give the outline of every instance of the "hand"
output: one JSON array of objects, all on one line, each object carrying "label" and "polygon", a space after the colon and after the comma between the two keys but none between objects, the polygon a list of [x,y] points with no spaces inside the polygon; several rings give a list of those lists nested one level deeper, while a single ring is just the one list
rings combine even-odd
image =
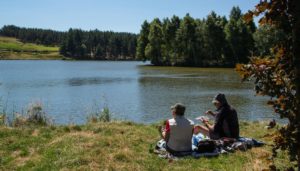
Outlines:
[{"label": "hand", "polygon": [[208,115],[210,115],[208,114],[213,115],[213,112],[210,110],[209,110],[204,113]]},{"label": "hand", "polygon": [[204,123],[208,123],[208,119],[207,119],[203,117],[201,121]]},{"label": "hand", "polygon": [[204,122],[208,122],[208,118],[204,116],[199,116],[201,117],[197,117],[196,120],[199,120],[204,123]]}]

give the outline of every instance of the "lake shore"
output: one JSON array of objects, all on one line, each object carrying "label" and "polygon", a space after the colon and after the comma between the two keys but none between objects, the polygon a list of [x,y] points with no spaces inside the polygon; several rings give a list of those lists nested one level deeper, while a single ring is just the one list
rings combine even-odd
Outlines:
[{"label": "lake shore", "polygon": [[[265,122],[241,122],[241,135],[247,137],[252,137],[267,143],[264,147],[253,148],[245,152],[239,151],[213,158],[204,158],[196,159],[189,157],[176,161],[170,161],[160,158],[156,155],[149,152],[149,149],[154,147],[155,143],[160,139],[157,129],[157,124],[146,125],[129,122],[124,122],[115,121],[111,122],[97,122],[80,125],[50,126],[33,126],[11,127],[0,126],[0,169],[3,170],[93,170],[193,170],[260,170],[267,169],[271,161],[268,158],[272,157],[271,147],[275,131],[275,129],[269,130],[264,128],[266,124]],[[284,153],[279,153],[279,157],[275,161],[280,170],[289,167],[291,164]]]}]

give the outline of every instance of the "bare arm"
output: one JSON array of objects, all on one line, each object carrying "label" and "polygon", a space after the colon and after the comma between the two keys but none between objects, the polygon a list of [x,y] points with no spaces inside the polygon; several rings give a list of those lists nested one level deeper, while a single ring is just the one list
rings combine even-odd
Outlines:
[{"label": "bare arm", "polygon": [[216,116],[216,113],[215,113],[210,110],[209,110],[205,112],[205,114],[210,115],[214,117]]},{"label": "bare arm", "polygon": [[203,122],[204,124],[210,131],[213,130],[214,125],[208,123],[208,121]]}]

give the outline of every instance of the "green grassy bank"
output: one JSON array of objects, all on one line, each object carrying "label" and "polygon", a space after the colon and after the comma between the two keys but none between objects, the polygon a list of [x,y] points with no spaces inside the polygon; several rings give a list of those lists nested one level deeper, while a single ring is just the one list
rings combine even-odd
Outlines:
[{"label": "green grassy bank", "polygon": [[[195,159],[191,157],[184,158],[177,161],[171,161],[159,158],[154,154],[149,152],[150,147],[160,139],[157,130],[156,125],[149,125],[137,124],[129,122],[102,122],[90,123],[80,126],[48,126],[44,127],[34,126],[12,127],[0,126],[0,170],[231,170],[260,170],[267,169],[272,155],[270,146],[272,142],[274,130],[268,130],[263,127],[267,124],[256,122],[252,123],[244,122],[241,123],[241,135],[249,137],[253,137],[266,142],[270,144],[263,147],[253,148],[245,152],[239,151],[232,153],[218,156],[220,157]],[[274,160],[281,170],[291,165],[288,160],[287,155],[280,153],[278,159]]]},{"label": "green grassy bank", "polygon": [[19,59],[31,60],[36,59],[61,59],[64,57],[59,54],[59,47],[51,47],[40,45],[29,43],[23,43],[14,38],[0,36],[0,59],[16,60]]}]

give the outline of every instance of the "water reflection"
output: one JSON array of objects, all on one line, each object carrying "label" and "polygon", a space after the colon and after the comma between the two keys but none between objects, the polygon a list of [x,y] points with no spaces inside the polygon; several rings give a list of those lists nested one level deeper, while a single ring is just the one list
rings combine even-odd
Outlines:
[{"label": "water reflection", "polygon": [[165,119],[172,116],[169,107],[177,102],[183,103],[188,107],[186,112],[189,117],[194,118],[202,114],[209,109],[215,109],[211,102],[214,95],[219,92],[226,93],[228,100],[238,111],[239,116],[241,120],[254,120],[272,117],[271,111],[265,104],[267,99],[263,97],[254,97],[253,92],[251,89],[252,84],[248,83],[241,83],[239,76],[235,73],[233,69],[210,69],[188,68],[174,68],[152,67],[140,67],[139,89],[140,109],[144,114],[142,119],[150,123],[159,119]]},{"label": "water reflection", "polygon": [[91,78],[73,78],[69,79],[66,81],[68,85],[72,86],[76,86],[91,85],[103,84],[114,83],[128,82],[133,81],[133,79],[127,78],[106,78],[98,77],[95,77]]},{"label": "water reflection", "polygon": [[84,123],[87,115],[94,111],[89,106],[94,105],[101,109],[106,103],[114,114],[114,118],[146,123],[153,123],[170,117],[170,106],[177,102],[183,102],[187,107],[187,115],[192,118],[202,114],[208,109],[213,109],[214,107],[211,102],[214,95],[220,91],[226,94],[229,102],[236,108],[241,119],[256,120],[273,117],[271,109],[266,104],[267,98],[263,97],[255,97],[253,92],[251,83],[241,83],[240,79],[233,69],[182,68],[170,67],[153,67],[143,66],[143,63],[139,62],[75,61],[0,61],[0,97],[5,103],[8,112],[21,111],[31,102],[40,101],[46,106],[46,112],[54,118],[57,123]]}]

